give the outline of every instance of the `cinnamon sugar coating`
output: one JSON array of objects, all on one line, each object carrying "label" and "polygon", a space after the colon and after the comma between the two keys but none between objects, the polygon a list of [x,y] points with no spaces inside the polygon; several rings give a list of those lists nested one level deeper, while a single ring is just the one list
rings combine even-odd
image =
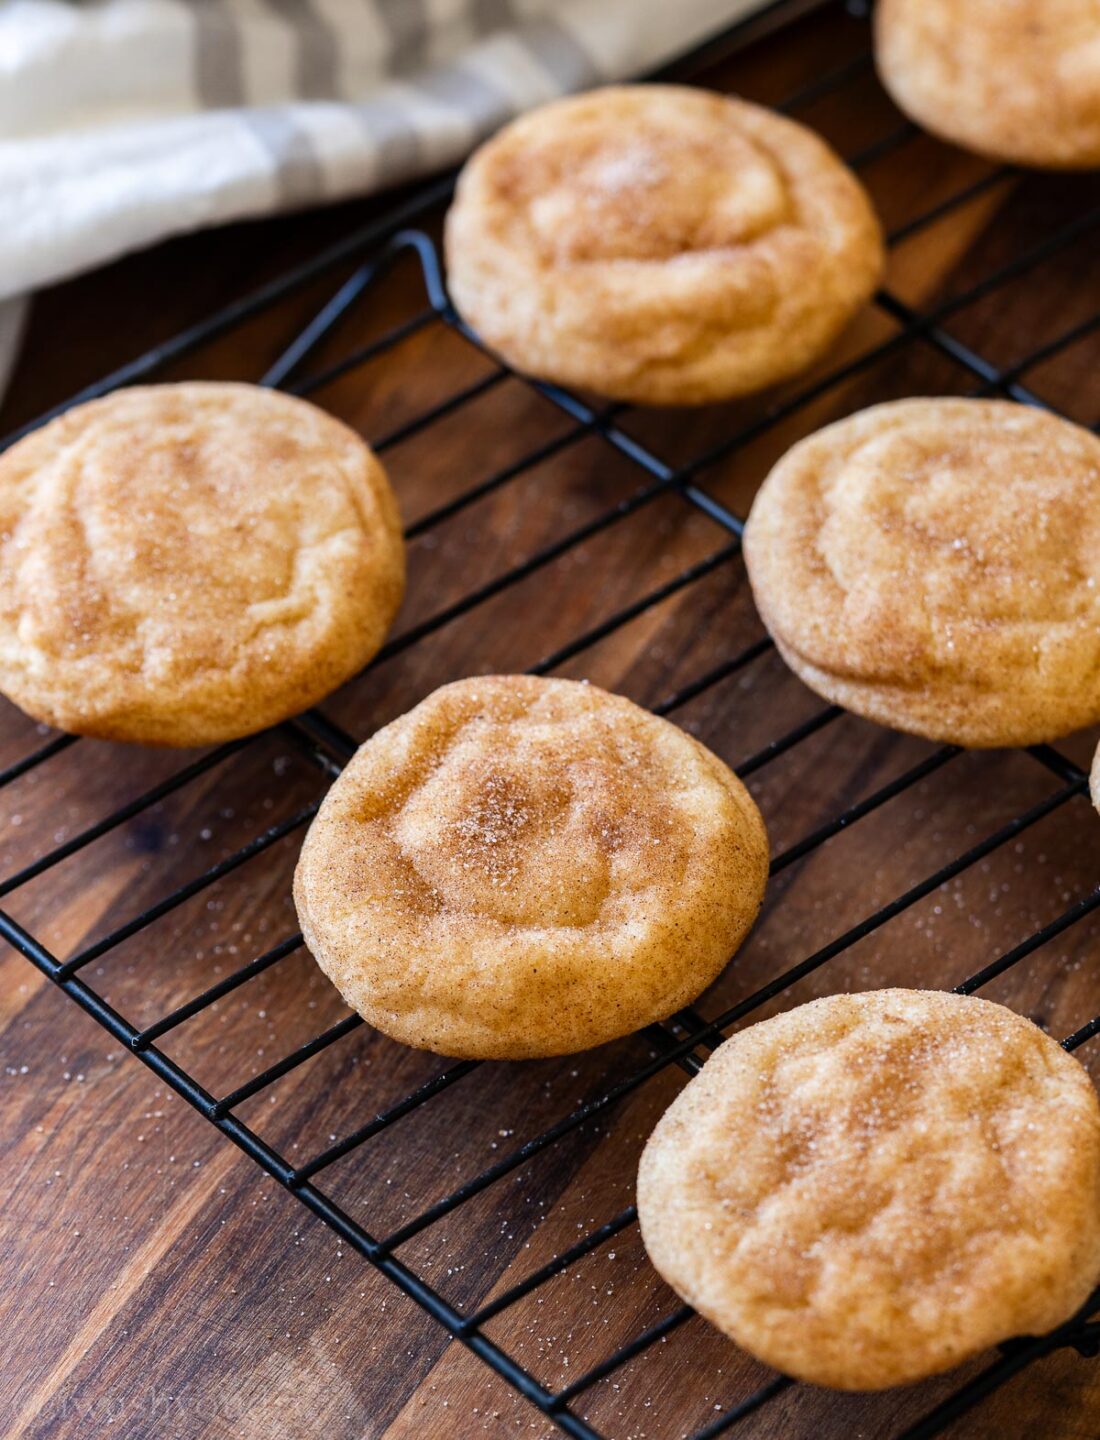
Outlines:
[{"label": "cinnamon sugar coating", "polygon": [[869,201],[855,177],[813,131],[754,104],[685,86],[614,86],[550,103],[508,125],[474,154],[462,172],[446,228],[448,283],[458,309],[487,343],[517,367],[535,376],[626,400],[662,405],[696,404],[751,392],[795,374],[817,358],[874,290],[883,266],[883,239]]},{"label": "cinnamon sugar coating", "polygon": [[584,683],[500,675],[446,684],[366,742],[331,789],[305,840],[293,887],[302,930],[312,954],[352,1007],[379,1030],[409,1045],[456,1057],[516,1059],[565,1053],[598,1045],[663,1017],[695,998],[718,974],[746,934],[761,903],[768,867],[767,839],[759,812],[737,777],[695,739],[628,701]]},{"label": "cinnamon sugar coating", "polygon": [[774,467],[755,498],[745,535],[745,556],[757,606],[786,661],[813,690],[853,711],[900,730],[976,748],[1045,742],[1100,720],[1100,439],[1078,426],[1033,408],[1004,402],[957,399],[913,399],[871,407],[815,433],[794,446]]},{"label": "cinnamon sugar coating", "polygon": [[0,458],[0,689],[33,717],[75,733],[156,745],[195,746],[252,733],[309,707],[361,668],[375,654],[400,603],[404,584],[404,549],[396,505],[383,469],[355,432],[305,401],[247,384],[191,383],[125,389],[73,409],[17,443]]},{"label": "cinnamon sugar coating", "polygon": [[841,1389],[868,1390],[903,1384],[945,1370],[1014,1335],[1046,1333],[1081,1307],[1100,1277],[1100,1104],[1084,1068],[1031,1022],[992,1002],[953,994],[895,989],[820,999],[743,1030],[720,1047],[662,1117],[643,1152],[638,1179],[638,1207],[644,1243],[656,1268],[681,1296],[757,1358],[796,1378]]},{"label": "cinnamon sugar coating", "polygon": [[1092,168],[1100,165],[1100,2],[1094,0],[889,0],[881,0],[875,7],[875,56],[881,80],[901,109],[933,134],[990,157],[1039,168]]}]

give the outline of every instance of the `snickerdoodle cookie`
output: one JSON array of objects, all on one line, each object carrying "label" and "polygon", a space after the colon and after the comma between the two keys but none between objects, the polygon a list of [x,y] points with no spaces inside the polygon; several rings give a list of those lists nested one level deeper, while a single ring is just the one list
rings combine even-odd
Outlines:
[{"label": "snickerdoodle cookie", "polygon": [[914,399],[870,407],[797,443],[774,467],[755,499],[745,535],[745,554],[757,606],[785,660],[812,689],[857,713],[905,731],[974,748],[1043,742],[1100,720],[1100,438],[1051,414],[1006,402],[953,399]]},{"label": "snickerdoodle cookie", "polygon": [[644,1243],[658,1271],[688,1302],[756,1357],[795,1378],[844,1389],[880,1389],[940,1372],[1014,1335],[1044,1333],[1070,1317],[1100,1279],[1100,1103],[1084,1068],[1031,1022],[992,1002],[946,993],[896,989],[821,999],[745,1029],[720,1047],[660,1120],[643,1152],[638,1179],[638,1205]]},{"label": "snickerdoodle cookie", "polygon": [[192,746],[249,734],[308,707],[357,671],[376,652],[401,600],[404,581],[404,551],[395,502],[383,470],[366,444],[346,426],[303,400],[245,384],[189,383],[122,390],[76,408],[20,441],[0,458],[0,689],[32,716],[75,733],[150,744]]},{"label": "snickerdoodle cookie", "polygon": [[558,1054],[595,1046],[667,1015],[696,996],[716,977],[748,931],[761,902],[768,869],[767,839],[761,816],[745,788],[723,763],[680,729],[620,697],[580,682],[497,675],[447,684],[367,741],[332,788],[306,836],[293,891],[306,944],[350,1005],[379,1030],[407,1044],[456,1057],[515,1059]]},{"label": "snickerdoodle cookie", "polygon": [[1088,168],[1100,166],[1100,0],[892,0],[880,0],[875,9],[875,53],[881,79],[900,108],[933,134],[990,157],[1042,168]]},{"label": "snickerdoodle cookie", "polygon": [[631,401],[662,405],[702,403],[751,392],[793,375],[817,358],[874,290],[883,266],[883,239],[869,200],[855,177],[815,134],[795,122],[745,101],[682,86],[615,86],[551,103],[512,122],[474,154],[462,172],[445,231],[449,286],[457,308],[487,343],[517,368],[544,379]]}]

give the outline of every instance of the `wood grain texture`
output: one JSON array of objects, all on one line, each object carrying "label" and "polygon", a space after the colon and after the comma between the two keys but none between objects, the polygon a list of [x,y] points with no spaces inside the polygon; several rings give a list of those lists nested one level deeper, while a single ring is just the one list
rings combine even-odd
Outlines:
[{"label": "wood grain texture", "polygon": [[[0,1431],[37,1440],[117,1434],[135,1440],[552,1436],[554,1429],[187,1108],[17,955],[0,954]],[[962,755],[777,875],[751,940],[700,1007],[713,1015],[756,989],[1059,787],[1027,754]],[[344,688],[325,709],[362,737],[447,679],[530,665],[727,543],[723,531],[671,494],[657,497]],[[360,222],[379,206],[357,205],[179,240],[43,294],[3,417],[5,431]],[[263,738],[11,895],[1,903],[61,957],[82,949],[324,791],[324,777],[279,732]],[[477,1309],[631,1202],[639,1147],[685,1076],[673,1066],[401,1247],[399,1255],[459,1307]],[[769,1002],[760,1016],[827,991],[890,984],[953,985],[1050,920],[1095,884],[1100,831],[1088,803],[1073,799]],[[652,1055],[636,1037],[566,1061],[484,1066],[323,1173],[325,1189],[375,1234],[387,1233]],[[414,540],[400,635],[642,489],[646,477],[596,438],[571,443]],[[135,1024],[149,1024],[294,930],[289,888],[299,831],[92,963],[87,978]],[[677,1304],[647,1264],[633,1225],[485,1327],[547,1386],[567,1384]],[[1090,176],[1006,178],[893,249],[889,286],[909,304],[939,304],[1016,259],[1100,198]],[[654,705],[761,635],[740,562],[726,562],[558,667]],[[361,1028],[240,1107],[241,1117],[294,1161],[311,1156],[446,1067]],[[586,1394],[577,1408],[608,1436],[672,1440],[752,1392],[768,1374],[695,1318]],[[300,951],[164,1039],[164,1048],[216,1094],[231,1090],[347,1012]],[[507,378],[454,414],[386,449],[386,462],[410,524],[571,425],[522,383]],[[777,854],[929,755],[932,747],[843,716],[751,776]],[[7,875],[179,768],[182,757],[81,742],[0,793],[0,874]],[[918,337],[830,388],[699,476],[711,493],[742,512],[772,459],[807,430],[863,404],[913,393],[969,393],[976,376]],[[951,335],[1006,367],[1092,313],[1100,260],[1089,235],[950,316]],[[491,368],[449,331],[434,325],[323,388],[313,397],[375,441]],[[1063,1352],[1035,1365],[949,1432],[954,1438],[1091,1440],[1100,1428],[1100,1365]],[[674,711],[674,718],[735,764],[821,708],[771,653]],[[795,1388],[734,1431],[757,1440],[892,1436],[980,1367],[909,1390],[862,1398]],[[1094,919],[1065,932],[984,990],[1065,1035],[1100,1010]],[[863,48],[866,30],[833,14],[809,19],[716,69],[711,81],[771,103]],[[915,135],[861,168],[891,231],[988,172],[979,161]],[[337,284],[333,275],[174,366],[174,375],[255,379]],[[762,415],[783,394],[690,414],[626,413],[622,425],[675,464]],[[865,67],[843,89],[797,112],[850,156],[901,123]],[[417,267],[404,261],[310,361],[315,372],[424,306]],[[1100,420],[1092,333],[1026,373],[1026,383],[1084,423]],[[858,356],[897,332],[877,309],[860,318],[829,365]],[[8,706],[0,716],[0,766],[43,743],[37,729]],[[1077,736],[1065,748],[1082,763],[1096,737]],[[1100,1077],[1100,1041],[1078,1052]]]}]

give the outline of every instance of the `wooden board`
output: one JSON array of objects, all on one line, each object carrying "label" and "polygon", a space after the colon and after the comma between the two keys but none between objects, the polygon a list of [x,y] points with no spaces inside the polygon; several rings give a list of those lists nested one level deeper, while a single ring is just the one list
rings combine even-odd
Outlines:
[{"label": "wooden board", "polygon": [[[16,954],[0,955],[0,1425],[7,1436],[175,1439],[553,1435],[553,1428],[223,1140]],[[1032,757],[988,754],[961,757],[776,876],[756,932],[701,1008],[717,1014],[1059,787]],[[444,681],[469,673],[525,668],[724,545],[722,531],[675,496],[661,496],[349,684],[326,709],[362,737]],[[177,241],[43,293],[3,416],[5,431],[379,211],[363,203]],[[323,778],[281,735],[269,736],[13,894],[3,904],[61,957],[83,948],[323,791]],[[401,1248],[400,1255],[459,1307],[476,1309],[630,1202],[639,1146],[685,1076],[673,1067]],[[833,990],[894,983],[951,986],[1057,915],[1096,883],[1097,821],[1086,801],[1075,798],[774,1000],[760,1014]],[[651,1055],[635,1038],[567,1061],[484,1067],[324,1173],[324,1187],[375,1234],[385,1234]],[[639,490],[645,477],[597,438],[570,445],[413,541],[401,634]],[[150,1023],[295,929],[288,888],[300,831],[92,964],[90,981],[136,1024]],[[674,1307],[629,1229],[486,1327],[545,1385],[563,1386]],[[739,563],[725,563],[557,668],[655,704],[761,635]],[[1092,177],[1032,177],[1003,180],[895,247],[888,283],[910,304],[962,293],[1097,201]],[[443,1067],[361,1028],[241,1107],[242,1118],[294,1160],[313,1155]],[[579,1408],[605,1435],[660,1440],[702,1425],[768,1377],[696,1318],[586,1394]],[[164,1047],[216,1094],[230,1090],[346,1013],[306,956],[294,955],[170,1036]],[[567,419],[511,378],[385,455],[409,523],[569,428]],[[777,854],[928,755],[932,748],[845,716],[752,775]],[[176,770],[180,757],[83,742],[0,793],[0,874],[6,875]],[[950,317],[951,335],[1006,367],[1092,312],[1100,263],[1088,236]],[[833,388],[699,476],[713,494],[742,511],[773,457],[816,424],[878,398],[974,389],[975,375],[918,339]],[[377,440],[490,367],[436,324],[313,397]],[[1031,1368],[950,1432],[953,1436],[1085,1440],[1100,1431],[1100,1365],[1062,1352]],[[674,717],[735,764],[821,707],[770,654],[677,709]],[[893,1435],[981,1366],[879,1397],[838,1397],[798,1387],[735,1432],[757,1439]],[[1093,922],[1063,933],[985,990],[1065,1035],[1100,1010]],[[771,103],[866,47],[865,28],[835,15],[811,18],[716,69],[709,80]],[[980,162],[915,135],[861,167],[890,230],[989,172]],[[173,376],[257,378],[336,284],[333,276],[176,365]],[[852,156],[901,123],[864,68],[841,90],[797,112]],[[675,463],[762,414],[771,398],[694,414],[627,414],[623,425]],[[424,306],[417,266],[403,263],[326,344],[311,369],[337,359]],[[1027,373],[1027,383],[1080,421],[1100,419],[1095,341],[1089,336]],[[0,716],[0,765],[42,743],[37,729],[8,706]],[[883,342],[895,327],[869,311],[829,364]],[[1078,1053],[1100,1075],[1100,1042]],[[1066,746],[1083,763],[1094,736]]]}]

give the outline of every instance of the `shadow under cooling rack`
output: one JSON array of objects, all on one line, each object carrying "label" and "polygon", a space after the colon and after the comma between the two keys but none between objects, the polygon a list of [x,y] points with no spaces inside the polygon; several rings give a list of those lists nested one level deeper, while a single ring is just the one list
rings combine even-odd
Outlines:
[{"label": "shadow under cooling rack", "polygon": [[[347,1133],[292,1161],[237,1114],[242,1105],[361,1027],[358,1016],[347,1015],[235,1087],[213,1094],[161,1044],[206,1009],[301,951],[301,935],[289,933],[196,996],[139,1025],[121,1013],[85,978],[89,966],[308,825],[318,801],[300,806],[203,870],[179,876],[172,891],[73,954],[60,958],[6,910],[0,912],[0,934],[195,1109],[562,1430],[584,1440],[599,1440],[600,1432],[585,1417],[585,1399],[599,1382],[629,1366],[692,1318],[687,1306],[675,1307],[578,1377],[555,1389],[541,1382],[486,1330],[490,1323],[636,1225],[633,1205],[586,1229],[576,1242],[479,1307],[455,1306],[395,1252],[671,1067],[692,1075],[728,1031],[803,977],[810,975],[1059,811],[1086,804],[1087,776],[1065,753],[1041,744],[1025,754],[1044,788],[1032,805],[1010,813],[964,849],[944,855],[936,868],[721,1012],[707,1017],[690,1008],[639,1037],[652,1058],[607,1078],[600,1091],[393,1227],[374,1234],[321,1186],[325,1171],[461,1084],[481,1067],[470,1061],[450,1065]],[[923,346],[958,372],[964,391],[1041,404],[1028,375],[1100,327],[1100,311],[1074,315],[1062,331],[1005,366],[993,363],[949,328],[955,316],[1058,257],[1100,225],[1100,206],[1075,214],[953,295],[923,309],[884,289],[874,300],[887,337],[744,417],[699,452],[673,462],[632,433],[636,413],[621,405],[595,405],[558,387],[526,381],[564,421],[564,428],[424,514],[409,529],[410,540],[424,536],[572,447],[594,441],[616,455],[636,483],[619,499],[417,621],[387,644],[375,666],[413,647],[586,543],[667,497],[692,508],[714,531],[708,553],[528,665],[532,674],[551,673],[675,596],[740,563],[741,516],[709,485],[715,467],[830,394],[888,364],[902,352]],[[398,362],[403,344],[430,327],[441,327],[484,357],[485,372],[372,440],[382,453],[457,417],[513,377],[464,325],[449,303],[434,240],[411,224],[437,211],[451,191],[448,180],[427,187],[403,209],[72,398],[69,404],[153,375],[351,260],[358,266],[270,367],[262,382],[308,396],[384,356]],[[934,1436],[1032,1362],[1065,1345],[1092,1356],[1100,1344],[1100,1291],[1074,1320],[1048,1336],[1011,1342],[988,1366],[900,1433],[907,1440]],[[0,877],[3,900],[263,740],[257,737],[220,747],[187,764],[110,813]],[[944,745],[790,843],[772,859],[772,875],[783,872],[938,773],[968,763],[957,748]],[[306,368],[346,317],[380,293],[395,265],[420,267],[424,305],[363,346],[311,374]],[[1070,898],[1059,915],[955,982],[967,994],[991,983],[1100,908],[1100,887]],[[354,751],[358,740],[318,709],[278,727],[278,734],[326,784]],[[987,167],[894,228],[892,246],[910,245],[947,217],[1012,181],[1009,170]],[[761,637],[713,661],[653,707],[672,717],[712,688],[767,661],[772,642]],[[759,773],[842,718],[837,706],[819,706],[742,757],[736,769],[745,777]],[[782,103],[792,113],[829,98],[842,105],[848,87],[866,80],[871,66],[866,48]],[[729,1433],[795,1384],[776,1375],[695,1430],[694,1440]],[[58,734],[0,772],[0,786],[8,786],[86,742]],[[915,139],[913,127],[902,123],[847,159],[857,168],[888,162]],[[1100,1033],[1100,1015],[1084,1015],[1061,1043],[1073,1051]],[[753,32],[734,26],[725,47]]]}]

